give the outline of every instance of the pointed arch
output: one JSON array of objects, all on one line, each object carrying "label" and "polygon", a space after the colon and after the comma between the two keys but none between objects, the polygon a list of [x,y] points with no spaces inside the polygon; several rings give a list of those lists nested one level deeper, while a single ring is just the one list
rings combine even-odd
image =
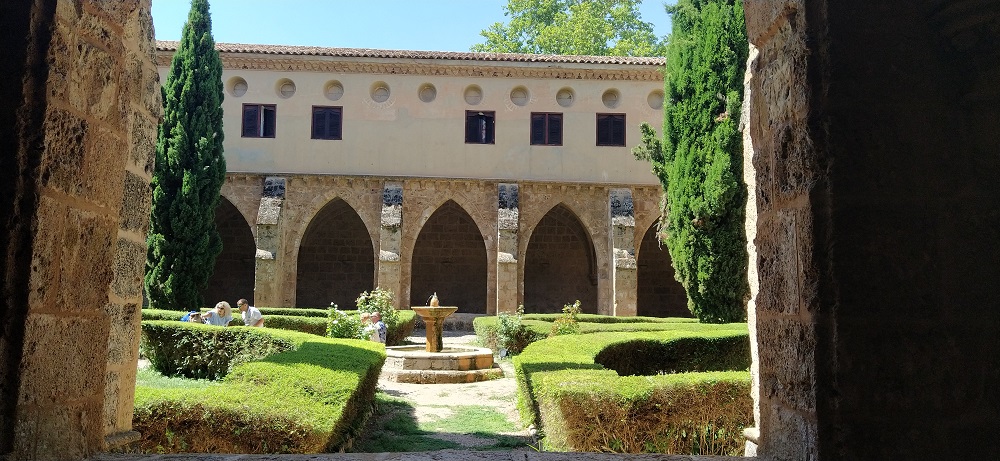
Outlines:
[{"label": "pointed arch", "polygon": [[524,304],[526,312],[539,313],[559,313],[564,305],[580,300],[583,313],[598,313],[598,273],[596,253],[592,239],[584,224],[574,212],[562,202],[549,210],[531,232],[525,256],[524,283]]},{"label": "pointed arch", "polygon": [[458,313],[487,313],[487,288],[488,260],[485,239],[473,218],[455,200],[447,200],[432,214],[422,226],[414,244],[411,262],[410,305],[425,305],[431,294],[436,292],[444,304],[458,306]]},{"label": "pointed arch", "polygon": [[255,278],[255,261],[256,247],[252,230],[243,215],[227,197],[221,196],[215,212],[215,224],[222,241],[223,251],[216,257],[214,271],[202,293],[206,306],[211,306],[224,300],[234,304],[237,299],[244,298],[253,301]]},{"label": "pointed arch", "polygon": [[685,289],[674,277],[674,271],[669,253],[665,244],[661,244],[658,235],[656,222],[649,226],[642,239],[636,256],[637,264],[637,315],[659,317],[693,317],[687,306],[687,299]]},{"label": "pointed arch", "polygon": [[335,198],[326,204],[310,221],[302,237],[298,252],[296,278],[296,307],[307,307],[326,308],[333,302],[343,309],[353,309],[357,298],[360,293],[374,288],[375,272],[374,249],[368,229],[355,209],[343,199]]}]

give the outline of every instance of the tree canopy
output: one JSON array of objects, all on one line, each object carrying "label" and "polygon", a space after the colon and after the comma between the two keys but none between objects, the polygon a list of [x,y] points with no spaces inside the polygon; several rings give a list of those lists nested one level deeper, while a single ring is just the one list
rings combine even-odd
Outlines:
[{"label": "tree canopy", "polygon": [[687,291],[689,309],[702,321],[714,323],[743,321],[748,294],[746,241],[744,230],[746,187],[742,179],[742,137],[738,129],[743,91],[743,78],[748,50],[741,0],[681,0],[667,9],[672,15],[673,30],[667,52],[663,138],[662,144],[648,125],[642,127],[643,145],[632,150],[637,159],[650,161],[665,190],[665,209],[661,220],[676,276]]},{"label": "tree canopy", "polygon": [[162,89],[164,112],[157,139],[154,170],[151,183],[152,199],[145,279],[146,292],[152,307],[175,310],[192,310],[203,306],[201,295],[213,271],[215,259],[222,249],[221,239],[215,226],[214,217],[226,171],[226,164],[223,154],[222,105],[223,95],[222,66],[211,31],[208,0],[193,0],[187,21],[183,27],[181,40]]},{"label": "tree canopy", "polygon": [[626,56],[664,56],[666,37],[655,37],[652,23],[642,21],[638,8],[642,0],[509,0],[504,13],[511,19],[507,24],[496,22],[480,33],[487,41],[472,46],[472,51],[491,52],[571,55]]}]

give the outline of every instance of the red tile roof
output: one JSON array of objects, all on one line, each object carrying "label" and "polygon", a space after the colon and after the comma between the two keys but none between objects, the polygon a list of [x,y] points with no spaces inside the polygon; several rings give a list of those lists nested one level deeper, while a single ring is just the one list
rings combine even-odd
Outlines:
[{"label": "red tile roof", "polygon": [[[216,43],[217,51],[224,53],[240,53],[340,57],[369,58],[424,59],[523,62],[538,62],[592,64],[649,65],[664,65],[666,59],[659,57],[586,56],[572,55],[547,55],[504,53],[453,52],[431,51],[389,50],[359,48],[344,48],[226,43]],[[157,41],[155,47],[160,51],[176,51],[179,41]]]}]

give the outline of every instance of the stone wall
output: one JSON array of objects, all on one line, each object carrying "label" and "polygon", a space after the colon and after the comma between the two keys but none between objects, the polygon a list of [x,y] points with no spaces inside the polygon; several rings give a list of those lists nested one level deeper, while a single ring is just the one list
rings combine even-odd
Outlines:
[{"label": "stone wall", "polygon": [[30,44],[18,65],[4,68],[5,82],[23,84],[18,101],[13,96],[4,101],[5,137],[17,142],[4,161],[5,179],[15,186],[13,206],[5,214],[5,274],[3,351],[4,397],[0,453],[10,459],[77,459],[135,439],[131,421],[138,343],[139,311],[149,205],[148,185],[152,171],[152,154],[160,108],[157,71],[153,64],[152,29],[149,1],[117,2],[75,2],[67,1],[36,1],[24,6],[4,6],[17,26],[4,34],[4,49],[20,49],[25,40]]},{"label": "stone wall", "polygon": [[[751,220],[754,216],[751,282],[755,293],[750,316],[755,355],[758,437],[750,448],[762,459],[995,459],[1000,449],[991,442],[1000,394],[991,390],[1000,375],[993,359],[1000,351],[995,331],[1000,322],[1000,304],[989,288],[1000,284],[999,188],[1000,167],[996,84],[982,85],[986,75],[997,75],[1000,12],[977,2],[762,1],[746,0],[748,35],[754,50],[748,72],[746,124],[750,137],[746,161],[753,169]],[[984,117],[992,128],[982,131]]]},{"label": "stone wall", "polygon": [[[621,315],[636,315],[636,245],[659,216],[659,187],[527,182],[516,184],[464,179],[430,178],[381,178],[327,175],[282,175],[286,185],[279,207],[270,207],[266,225],[257,218],[257,264],[255,302],[261,306],[325,307],[332,301],[348,310],[359,292],[379,286],[394,293],[399,307],[423,304],[434,290],[444,302],[459,305],[461,312],[496,314],[501,304],[507,312],[524,303],[526,290],[548,295],[539,311],[559,311],[563,305],[585,296],[584,311]],[[268,177],[261,175],[230,174],[222,193],[246,216],[256,216],[265,208],[261,185]],[[623,227],[612,224],[609,208],[616,197],[611,191],[625,191],[632,201]],[[627,252],[632,265],[621,269],[613,265],[611,234],[613,226],[628,234],[615,237],[615,251]],[[566,266],[547,275],[532,273],[555,263]],[[643,290],[658,291],[661,280],[646,280]],[[670,264],[666,258],[651,258],[649,265]],[[526,277],[547,287],[524,287]],[[543,258],[543,248],[563,248]],[[617,272],[619,286],[617,293],[611,277]],[[501,199],[500,191],[509,191],[511,197]]]}]

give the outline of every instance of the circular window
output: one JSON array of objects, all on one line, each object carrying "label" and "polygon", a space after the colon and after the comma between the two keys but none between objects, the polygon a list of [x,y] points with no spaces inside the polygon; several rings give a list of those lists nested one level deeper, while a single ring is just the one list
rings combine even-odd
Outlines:
[{"label": "circular window", "polygon": [[482,90],[479,86],[475,85],[471,85],[467,87],[464,93],[464,98],[467,104],[472,105],[477,105],[481,102],[483,98],[483,94]]},{"label": "circular window", "polygon": [[240,97],[244,95],[248,89],[248,85],[245,79],[241,77],[233,77],[227,82],[226,86],[228,91],[232,96],[236,97]]},{"label": "circular window", "polygon": [[602,94],[602,100],[605,106],[609,108],[614,108],[618,107],[620,100],[620,94],[617,90],[613,89],[609,89]]},{"label": "circular window", "polygon": [[558,91],[556,97],[557,102],[560,106],[565,107],[569,107],[573,104],[575,97],[573,90],[569,88],[563,88]]},{"label": "circular window", "polygon": [[519,106],[524,106],[528,103],[529,99],[529,94],[527,88],[520,86],[513,89],[510,94],[510,100],[515,104]]},{"label": "circular window", "polygon": [[344,89],[342,85],[339,81],[329,81],[325,86],[324,93],[326,98],[332,101],[337,101],[342,97],[344,93]]},{"label": "circular window", "polygon": [[663,108],[664,99],[664,95],[663,91],[659,90],[654,90],[649,94],[647,98],[647,102],[650,108],[655,110],[659,110]]},{"label": "circular window", "polygon": [[370,96],[372,100],[379,103],[384,102],[388,100],[390,95],[390,90],[388,85],[384,82],[379,81],[373,84],[370,90]]},{"label": "circular window", "polygon": [[436,97],[436,88],[432,84],[426,83],[419,88],[418,92],[418,96],[420,100],[426,103],[433,101]]},{"label": "circular window", "polygon": [[294,95],[296,91],[296,86],[291,80],[287,79],[282,79],[277,82],[276,87],[277,92],[280,97],[284,98],[288,98]]}]

